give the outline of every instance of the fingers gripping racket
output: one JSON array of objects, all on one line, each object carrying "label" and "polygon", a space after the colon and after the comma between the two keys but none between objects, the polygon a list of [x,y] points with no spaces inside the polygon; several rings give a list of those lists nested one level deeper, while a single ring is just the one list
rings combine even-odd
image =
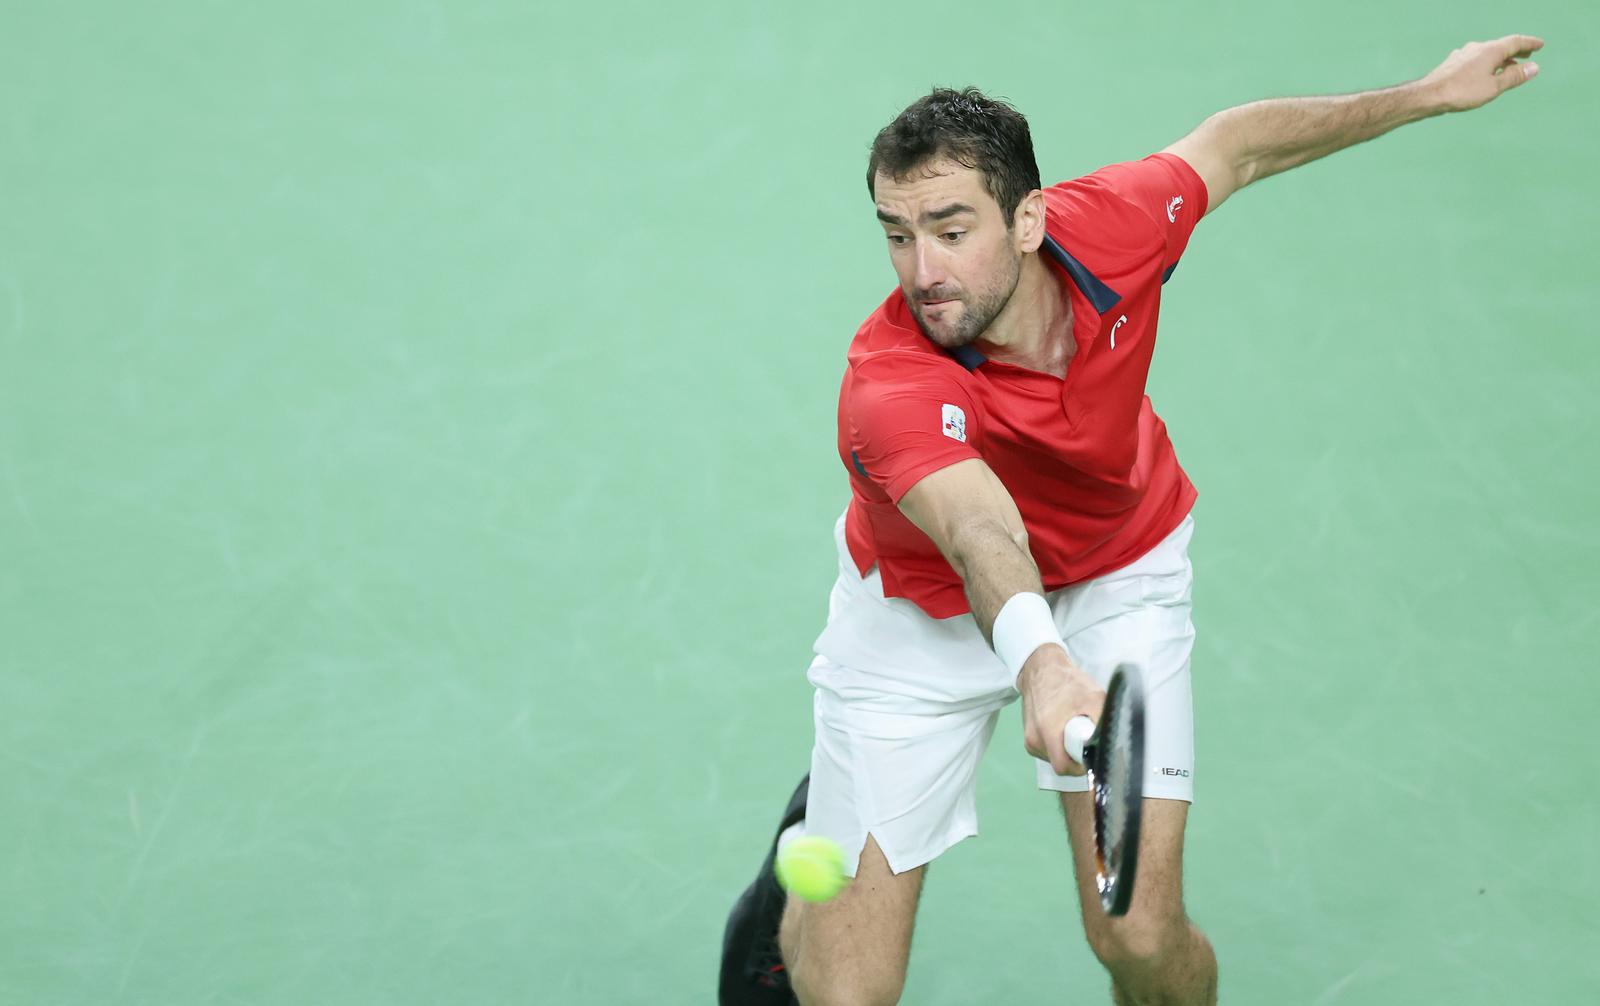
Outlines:
[{"label": "fingers gripping racket", "polygon": [[1145,698],[1141,675],[1136,665],[1120,664],[1112,674],[1098,725],[1087,716],[1074,717],[1065,726],[1065,747],[1068,754],[1086,767],[1093,797],[1094,849],[1096,860],[1096,881],[1103,909],[1109,916],[1124,916],[1131,903],[1136,873],[1142,806]]}]

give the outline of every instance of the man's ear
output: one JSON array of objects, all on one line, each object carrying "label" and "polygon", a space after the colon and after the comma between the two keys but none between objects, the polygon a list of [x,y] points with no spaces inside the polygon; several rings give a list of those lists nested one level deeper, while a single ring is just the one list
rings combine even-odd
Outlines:
[{"label": "man's ear", "polygon": [[1024,254],[1036,252],[1042,245],[1045,235],[1046,208],[1042,190],[1033,189],[1019,202],[1013,218],[1013,233],[1019,253]]}]

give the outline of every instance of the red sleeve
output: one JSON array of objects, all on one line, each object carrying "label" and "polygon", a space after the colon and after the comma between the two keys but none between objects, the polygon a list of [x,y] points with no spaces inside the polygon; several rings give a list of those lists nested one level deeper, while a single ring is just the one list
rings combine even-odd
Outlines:
[{"label": "red sleeve", "polygon": [[1118,196],[1137,207],[1156,223],[1165,238],[1164,267],[1170,269],[1180,258],[1196,225],[1207,210],[1208,196],[1203,180],[1186,161],[1174,154],[1157,152],[1140,160],[1109,165],[1095,172],[1091,177],[1099,180]]},{"label": "red sleeve", "polygon": [[982,457],[976,447],[980,417],[975,401],[962,382],[958,364],[920,353],[885,353],[857,363],[852,372],[848,408],[850,446],[856,457],[858,471],[883,488],[896,504],[912,486],[932,472],[966,459]]}]

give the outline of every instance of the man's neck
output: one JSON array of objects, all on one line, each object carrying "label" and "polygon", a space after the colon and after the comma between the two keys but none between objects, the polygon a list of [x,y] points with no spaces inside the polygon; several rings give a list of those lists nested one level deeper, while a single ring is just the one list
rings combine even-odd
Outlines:
[{"label": "man's neck", "polygon": [[1076,350],[1071,299],[1058,278],[1037,252],[1024,256],[1017,287],[1007,305],[973,345],[989,359],[1063,377]]}]

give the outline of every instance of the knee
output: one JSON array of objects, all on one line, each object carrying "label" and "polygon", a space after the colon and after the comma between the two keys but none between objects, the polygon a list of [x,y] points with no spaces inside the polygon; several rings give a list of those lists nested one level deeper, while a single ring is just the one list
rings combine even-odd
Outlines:
[{"label": "knee", "polygon": [[900,999],[905,977],[903,973],[868,972],[851,968],[809,966],[809,962],[796,962],[798,966],[790,968],[791,983],[802,1006],[894,1006]]},{"label": "knee", "polygon": [[1096,956],[1113,976],[1141,973],[1155,967],[1181,949],[1188,937],[1189,927],[1185,917],[1139,917],[1131,915],[1114,919],[1102,917],[1087,927],[1088,940]]}]

